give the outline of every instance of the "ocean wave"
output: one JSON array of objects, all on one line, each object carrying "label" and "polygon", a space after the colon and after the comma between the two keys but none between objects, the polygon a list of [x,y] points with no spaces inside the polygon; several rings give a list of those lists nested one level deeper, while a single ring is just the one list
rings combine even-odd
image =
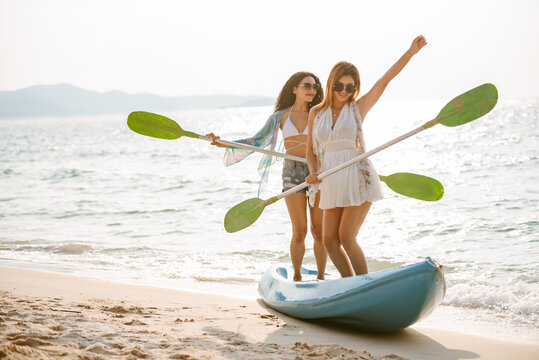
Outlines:
[{"label": "ocean wave", "polygon": [[82,213],[78,213],[73,211],[67,211],[60,215],[53,216],[54,219],[66,219],[80,216],[84,216],[91,215],[91,214]]},{"label": "ocean wave", "polygon": [[2,240],[1,242],[0,240],[0,245],[5,245],[9,246],[18,245],[29,245],[33,243],[33,241],[29,240],[20,240],[8,241]]},{"label": "ocean wave", "polygon": [[142,254],[139,256],[146,256],[150,252],[158,252],[159,250],[145,246],[98,248],[86,244],[80,243],[47,244],[46,243],[29,240],[25,241],[0,241],[0,250],[19,251],[28,252],[66,254],[81,254],[90,252],[96,255],[123,254]]},{"label": "ocean wave", "polygon": [[66,244],[51,246],[47,247],[47,249],[51,250],[57,253],[70,254],[80,254],[94,250],[91,246],[83,244],[71,243]]},{"label": "ocean wave", "polygon": [[201,282],[213,282],[234,283],[255,283],[259,280],[250,278],[228,277],[222,277],[200,276],[196,276],[196,275],[192,277],[194,279]]},{"label": "ocean wave", "polygon": [[42,243],[36,243],[36,241],[15,241],[11,242],[0,242],[0,250],[20,251],[27,252],[36,252],[64,254],[80,254],[88,252],[96,250],[91,246],[85,244],[75,243],[70,243],[54,245],[45,245]]},{"label": "ocean wave", "polygon": [[254,249],[256,250],[236,251],[232,251],[224,253],[220,253],[217,255],[222,256],[244,256],[262,258],[271,258],[275,256],[276,256],[276,252],[274,250],[258,249]]},{"label": "ocean wave", "polygon": [[[285,263],[289,262],[290,257],[289,252],[284,249],[283,251],[267,250],[259,250],[237,251],[226,253],[219,253],[217,256],[234,258],[236,262],[237,260],[242,262],[246,259],[248,263],[252,259],[262,259],[266,262],[281,263]],[[308,261],[309,254],[305,257],[305,261]]]},{"label": "ocean wave", "polygon": [[180,185],[174,186],[161,189],[160,189],[153,191],[157,193],[159,192],[163,192],[175,190],[184,189],[186,186],[182,184]]},{"label": "ocean wave", "polygon": [[132,210],[116,212],[104,213],[98,213],[101,215],[139,215],[150,214],[171,213],[177,213],[186,212],[187,210],[188,209],[176,208],[164,208],[166,209],[150,210]]},{"label": "ocean wave", "polygon": [[138,252],[144,253],[150,251],[156,251],[155,249],[145,246],[136,246],[134,247],[123,247],[105,248],[101,250],[100,251],[100,252],[105,254],[112,253],[140,253]]},{"label": "ocean wave", "polygon": [[402,266],[406,264],[405,262],[400,262],[389,260],[384,260],[368,258],[367,260],[368,262],[369,272],[373,272],[380,271],[397,267]]},{"label": "ocean wave", "polygon": [[85,244],[75,243],[69,243],[56,245],[45,245],[42,243],[37,243],[34,241],[15,241],[11,242],[0,242],[0,250],[18,251],[27,252],[47,253],[68,254],[81,254],[87,252],[94,251],[94,248],[90,246]]},{"label": "ocean wave", "polygon": [[448,283],[448,287],[445,298],[442,304],[457,307],[468,309],[480,309],[494,311],[507,318],[511,318],[527,325],[539,327],[539,288],[538,284],[528,284],[520,281],[508,286],[501,287],[497,287],[487,284],[478,284],[462,283],[454,284]]},{"label": "ocean wave", "polygon": [[41,180],[60,180],[80,177],[84,174],[87,174],[92,173],[94,172],[89,170],[67,169],[60,169],[53,172],[53,173],[43,177]]}]

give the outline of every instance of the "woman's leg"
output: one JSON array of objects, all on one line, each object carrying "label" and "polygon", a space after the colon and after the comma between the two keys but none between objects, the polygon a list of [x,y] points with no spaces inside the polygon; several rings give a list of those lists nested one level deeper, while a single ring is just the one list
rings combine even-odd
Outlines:
[{"label": "woman's leg", "polygon": [[290,247],[291,259],[294,270],[294,281],[301,281],[301,266],[305,251],[305,239],[307,232],[307,219],[305,194],[301,193],[296,193],[285,197],[286,203],[291,221],[293,232]]},{"label": "woman's leg", "polygon": [[323,241],[330,258],[342,277],[353,276],[354,274],[351,264],[341,245],[339,237],[339,230],[341,221],[341,217],[343,212],[343,208],[336,208],[324,210],[323,221]]},{"label": "woman's leg", "polygon": [[371,202],[365,202],[359,206],[344,207],[338,231],[340,241],[345,250],[348,257],[356,274],[359,275],[368,273],[367,263],[363,252],[357,241],[357,235],[363,223],[372,204]]},{"label": "woman's leg", "polygon": [[314,241],[313,245],[313,249],[317,267],[318,273],[317,278],[323,280],[327,261],[327,253],[323,241],[323,210],[319,208],[320,192],[317,192],[316,198],[314,206],[310,209],[311,229],[311,233]]}]

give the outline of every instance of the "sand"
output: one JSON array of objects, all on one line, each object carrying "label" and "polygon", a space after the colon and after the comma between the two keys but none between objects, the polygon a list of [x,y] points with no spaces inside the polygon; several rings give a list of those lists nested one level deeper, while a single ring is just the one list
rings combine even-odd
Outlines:
[{"label": "sand", "polygon": [[110,282],[48,272],[7,268],[0,268],[0,359],[273,359],[464,359],[539,359],[539,344],[502,340],[415,326],[396,333],[383,335],[363,333],[351,328],[329,326],[323,323],[301,321],[271,310],[260,300]]}]

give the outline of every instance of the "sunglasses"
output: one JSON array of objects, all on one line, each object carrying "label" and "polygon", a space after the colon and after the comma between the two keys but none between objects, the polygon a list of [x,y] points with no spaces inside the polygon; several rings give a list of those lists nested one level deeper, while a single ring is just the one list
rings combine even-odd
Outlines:
[{"label": "sunglasses", "polygon": [[320,85],[316,84],[308,83],[302,83],[298,85],[301,86],[306,90],[313,90],[318,91],[320,89]]},{"label": "sunglasses", "polygon": [[334,90],[337,92],[342,92],[344,88],[348,94],[351,94],[355,92],[356,90],[356,85],[354,84],[348,84],[347,83],[346,88],[343,83],[339,82],[336,82],[333,87],[333,91]]}]

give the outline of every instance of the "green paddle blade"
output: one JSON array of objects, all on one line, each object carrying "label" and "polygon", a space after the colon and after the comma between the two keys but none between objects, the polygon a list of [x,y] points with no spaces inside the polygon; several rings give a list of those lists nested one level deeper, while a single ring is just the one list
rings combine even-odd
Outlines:
[{"label": "green paddle blade", "polygon": [[164,116],[142,111],[138,111],[129,114],[127,122],[129,128],[133,131],[146,136],[170,140],[179,138],[183,135],[183,131],[179,125],[174,121]]},{"label": "green paddle blade", "polygon": [[435,179],[421,175],[409,173],[395,173],[388,176],[380,176],[380,179],[385,182],[387,186],[397,193],[413,198],[426,201],[438,201],[443,197],[444,191],[443,185]]},{"label": "green paddle blade", "polygon": [[449,102],[440,112],[436,118],[438,122],[446,126],[452,127],[461,125],[476,119],[488,113],[497,104],[498,94],[496,87],[492,84],[486,83],[468,91],[458,96]]},{"label": "green paddle blade", "polygon": [[164,116],[152,113],[141,111],[133,112],[128,116],[127,123],[130,129],[140,134],[152,137],[164,139],[176,139],[182,136],[185,136],[199,139],[200,135],[193,132],[183,130],[178,123]]},{"label": "green paddle blade", "polygon": [[231,208],[227,213],[225,217],[224,224],[226,231],[230,233],[236,232],[249,226],[257,220],[266,206],[273,203],[279,199],[275,196],[267,200],[263,200],[259,198],[251,198],[240,203]]}]

